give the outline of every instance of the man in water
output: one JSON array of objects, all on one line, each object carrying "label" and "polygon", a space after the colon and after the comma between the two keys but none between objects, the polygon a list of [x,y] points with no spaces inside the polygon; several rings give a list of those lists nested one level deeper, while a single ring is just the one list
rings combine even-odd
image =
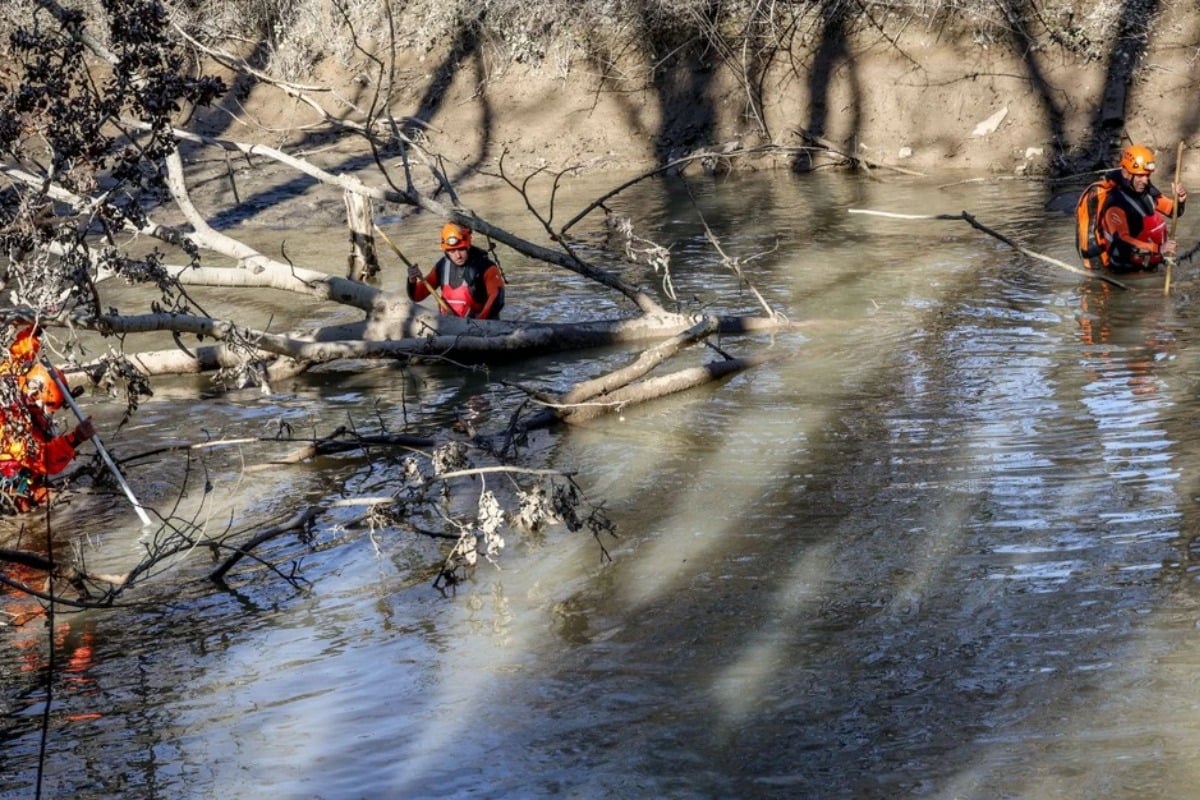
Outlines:
[{"label": "man in water", "polygon": [[1187,194],[1182,184],[1172,183],[1175,199],[1165,196],[1150,180],[1156,168],[1153,152],[1145,146],[1133,145],[1123,150],[1118,168],[1107,172],[1103,181],[1105,195],[1099,218],[1099,226],[1103,251],[1099,256],[1104,267],[1118,272],[1152,270],[1177,253],[1177,242],[1169,237],[1169,218],[1182,215]]},{"label": "man in water", "polygon": [[444,254],[424,279],[416,265],[410,265],[408,271],[407,292],[410,299],[418,303],[435,291],[440,292],[439,307],[442,313],[471,318],[497,319],[505,301],[505,281],[499,268],[482,249],[472,246],[470,229],[448,222],[441,230],[440,246]]}]

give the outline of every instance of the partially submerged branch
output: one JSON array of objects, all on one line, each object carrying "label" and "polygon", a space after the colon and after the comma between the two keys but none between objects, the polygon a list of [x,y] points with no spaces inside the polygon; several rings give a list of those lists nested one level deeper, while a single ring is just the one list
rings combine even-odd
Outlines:
[{"label": "partially submerged branch", "polygon": [[308,530],[319,513],[319,509],[310,507],[297,512],[285,522],[266,528],[246,542],[233,548],[233,553],[216,568],[209,573],[209,579],[216,582],[223,582],[228,572],[257,547],[282,535],[299,531],[302,532]]},{"label": "partially submerged branch", "polygon": [[1001,233],[981,223],[972,215],[966,211],[956,214],[917,215],[864,209],[847,209],[850,214],[864,214],[897,219],[912,220],[958,220],[965,221],[973,227],[1001,241],[1026,256],[1074,273],[1105,282],[1123,289],[1129,289],[1128,285],[1115,278],[1102,272],[1083,269],[1046,255],[1028,249]]},{"label": "partially submerged branch", "polygon": [[527,418],[520,418],[520,408],[506,430],[498,434],[479,437],[486,448],[504,453],[529,431],[561,423],[576,424],[594,419],[602,415],[707,384],[773,359],[773,355],[759,355],[743,358],[726,358],[698,366],[681,369],[663,376],[641,380],[647,374],[687,347],[708,337],[720,327],[717,320],[705,318],[688,329],[644,352],[630,364],[579,384],[556,397],[544,392],[524,389],[542,408]]}]

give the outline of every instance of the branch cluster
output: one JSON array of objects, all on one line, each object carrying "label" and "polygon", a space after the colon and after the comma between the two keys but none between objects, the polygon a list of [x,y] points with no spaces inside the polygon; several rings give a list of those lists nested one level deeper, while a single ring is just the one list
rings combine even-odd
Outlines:
[{"label": "branch cluster", "polygon": [[[176,570],[198,554],[206,554],[213,563],[206,576],[223,585],[237,576],[246,581],[265,571],[301,590],[308,585],[302,569],[303,557],[320,545],[316,531],[368,529],[374,542],[384,535],[408,533],[455,542],[446,558],[434,568],[436,587],[459,583],[481,558],[494,563],[505,546],[504,534],[538,535],[557,523],[574,532],[586,529],[600,542],[601,533],[615,536],[616,528],[601,506],[591,503],[570,474],[502,465],[480,466],[473,462],[481,454],[462,441],[441,442],[407,435],[354,433],[342,427],[322,438],[306,441],[301,448],[275,461],[246,468],[250,472],[273,469],[320,455],[370,453],[377,471],[385,472],[388,488],[384,493],[305,506],[284,518],[213,530],[203,503],[185,519],[176,513],[160,515],[157,523],[139,538],[140,559],[122,574],[97,574],[87,567],[87,547],[77,546],[70,555],[55,556],[52,549],[0,549],[0,562],[38,577],[20,580],[0,571],[0,583],[38,599],[76,609],[114,606],[126,593],[169,570]],[[202,476],[206,470],[198,455],[219,446],[241,444],[244,440],[185,446],[190,471]],[[347,521],[338,509],[359,504],[368,509]],[[125,461],[162,457],[160,450]],[[300,441],[285,436],[273,441],[281,443]],[[204,479],[205,496],[215,489]],[[502,480],[489,486],[492,475]]]}]

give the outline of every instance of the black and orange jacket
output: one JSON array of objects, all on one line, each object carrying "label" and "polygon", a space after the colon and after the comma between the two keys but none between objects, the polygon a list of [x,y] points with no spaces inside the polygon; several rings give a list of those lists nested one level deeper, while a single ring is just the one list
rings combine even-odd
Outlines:
[{"label": "black and orange jacket", "polygon": [[1098,210],[1097,222],[1099,243],[1103,247],[1098,257],[1104,267],[1117,270],[1143,269],[1156,266],[1162,262],[1161,248],[1168,238],[1164,220],[1174,214],[1181,217],[1185,204],[1180,202],[1177,210],[1174,200],[1166,196],[1151,182],[1144,193],[1137,193],[1117,168],[1106,174],[1102,183],[1102,204]]}]

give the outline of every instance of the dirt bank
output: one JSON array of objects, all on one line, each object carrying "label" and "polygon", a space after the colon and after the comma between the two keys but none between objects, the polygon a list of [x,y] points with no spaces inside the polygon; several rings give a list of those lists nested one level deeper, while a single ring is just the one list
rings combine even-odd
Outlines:
[{"label": "dirt bank", "polygon": [[[421,54],[398,50],[393,113],[422,135],[459,178],[495,168],[500,158],[518,176],[537,168],[646,169],[704,148],[777,146],[771,154],[740,162],[739,168],[845,162],[818,152],[822,144],[881,166],[929,174],[1066,174],[1099,166],[1124,142],[1135,139],[1160,151],[1162,166],[1173,168],[1175,145],[1195,137],[1199,113],[1195,104],[1197,13],[1180,7],[1162,12],[1141,42],[1118,41],[1105,52],[1093,46],[1063,46],[1061,30],[1006,42],[968,32],[949,36],[946,26],[907,24],[855,33],[846,39],[812,38],[808,50],[779,54],[747,84],[748,72],[732,60],[703,62],[665,75],[639,63],[614,64],[603,73],[584,63],[490,63],[485,53],[465,51]],[[306,79],[333,89],[315,96],[332,114],[360,119],[376,95],[371,62],[341,63],[331,58],[320,61]],[[240,115],[264,128],[237,126],[226,134],[280,140],[279,130],[312,124],[317,117],[307,105],[261,85],[242,88],[249,113]],[[1200,160],[1184,158],[1184,177],[1200,169]],[[317,146],[292,135],[292,143]]]}]

